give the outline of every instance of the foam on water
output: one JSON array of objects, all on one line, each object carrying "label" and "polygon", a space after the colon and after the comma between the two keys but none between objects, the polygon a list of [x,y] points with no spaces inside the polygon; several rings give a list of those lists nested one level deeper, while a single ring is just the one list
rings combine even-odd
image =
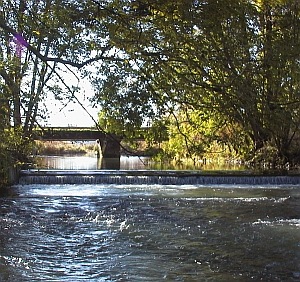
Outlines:
[{"label": "foam on water", "polygon": [[237,175],[232,173],[213,175],[190,171],[88,171],[30,170],[21,172],[20,184],[12,187],[12,196],[0,198],[0,281],[7,281],[137,281],[258,281],[298,281],[300,261],[299,231],[300,227],[300,176]]},{"label": "foam on water", "polygon": [[256,185],[283,185],[285,184],[296,185],[300,184],[300,175],[295,175],[291,176],[285,175],[271,175],[269,176],[261,175],[204,175],[199,172],[189,171],[122,171],[105,171],[101,170],[91,171],[77,170],[79,171],[43,170],[22,170],[19,183],[24,185],[27,184],[138,184],[140,185],[145,184],[150,185],[154,184],[169,185],[200,185],[213,184]]}]

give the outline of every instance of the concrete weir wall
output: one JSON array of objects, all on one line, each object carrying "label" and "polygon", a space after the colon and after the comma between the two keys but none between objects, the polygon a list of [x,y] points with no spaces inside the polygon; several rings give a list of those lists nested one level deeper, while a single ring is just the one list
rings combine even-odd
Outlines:
[{"label": "concrete weir wall", "polygon": [[300,185],[300,176],[282,176],[244,175],[223,175],[217,174],[213,175],[209,174],[205,174],[189,171],[139,171],[106,170],[85,171],[81,170],[76,171],[56,170],[29,170],[25,171],[21,171],[20,178],[20,184],[150,184],[173,185],[271,185]]}]

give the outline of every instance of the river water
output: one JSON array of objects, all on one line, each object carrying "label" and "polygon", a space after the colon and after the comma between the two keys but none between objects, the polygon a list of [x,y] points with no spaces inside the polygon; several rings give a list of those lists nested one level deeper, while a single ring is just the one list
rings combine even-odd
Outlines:
[{"label": "river water", "polygon": [[13,186],[10,194],[0,199],[0,281],[153,281],[300,281],[300,185],[146,185],[62,184],[31,184]]},{"label": "river water", "polygon": [[36,157],[40,168],[70,170],[76,170],[80,169],[85,170],[117,169],[126,170],[136,170],[140,169],[163,170],[169,169],[178,170],[195,169],[216,170],[241,170],[245,168],[238,164],[231,163],[225,164],[216,164],[210,163],[204,164],[200,163],[196,166],[188,166],[183,164],[161,163],[157,163],[151,162],[150,158],[146,157],[142,157],[132,156],[128,157],[122,155],[120,159],[106,159],[98,158],[94,155],[88,155],[84,156],[40,156]]},{"label": "river water", "polygon": [[1,198],[0,237],[0,281],[234,281],[300,281],[300,187],[294,187],[206,186],[112,185],[34,185],[15,186],[11,195]]}]

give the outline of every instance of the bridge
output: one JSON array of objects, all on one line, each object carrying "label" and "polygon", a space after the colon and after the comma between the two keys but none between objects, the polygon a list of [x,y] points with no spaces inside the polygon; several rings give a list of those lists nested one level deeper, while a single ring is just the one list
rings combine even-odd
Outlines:
[{"label": "bridge", "polygon": [[77,141],[81,140],[86,141],[97,141],[98,147],[98,155],[104,158],[120,158],[120,144],[122,137],[114,134],[104,133],[100,131],[95,128],[75,127],[46,127],[42,129],[36,129],[33,134],[33,138],[36,140],[51,141]]}]

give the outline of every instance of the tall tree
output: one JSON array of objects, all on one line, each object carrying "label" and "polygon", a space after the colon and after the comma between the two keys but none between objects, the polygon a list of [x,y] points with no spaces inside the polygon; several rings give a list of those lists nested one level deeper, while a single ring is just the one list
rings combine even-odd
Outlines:
[{"label": "tall tree", "polygon": [[[116,14],[127,24],[126,28],[118,28],[117,32],[110,34],[111,44],[125,51],[124,55],[129,63],[120,62],[118,69],[128,69],[128,64],[131,64],[131,72],[135,77],[136,92],[148,101],[148,111],[136,112],[137,116],[146,118],[155,114],[160,115],[164,112],[176,112],[180,107],[203,111],[211,115],[217,112],[221,123],[225,121],[234,128],[237,124],[251,141],[253,154],[268,145],[276,148],[278,159],[282,162],[289,161],[292,157],[299,125],[299,55],[297,51],[299,44],[299,7],[296,1],[245,1],[233,0],[219,1],[215,0],[205,1],[149,1],[123,2]],[[101,102],[111,108],[118,115],[126,115],[125,100],[134,92],[129,88],[124,87],[127,78],[121,76],[117,78],[107,73],[104,81],[109,81],[113,88],[107,85],[114,92],[113,101],[105,99]],[[140,102],[136,99],[128,105],[137,110]],[[102,100],[102,90],[98,95],[98,101]],[[124,96],[124,102],[119,104],[114,101],[121,101]]]},{"label": "tall tree", "polygon": [[[8,174],[7,168],[24,161],[24,156],[26,156],[30,147],[30,136],[33,129],[43,117],[46,109],[42,107],[42,103],[47,94],[51,91],[61,99],[72,99],[75,88],[65,82],[62,77],[62,71],[73,71],[79,69],[92,62],[103,59],[109,47],[104,44],[100,46],[94,46],[95,42],[89,32],[91,22],[95,20],[95,16],[89,12],[81,1],[60,1],[56,0],[32,1],[18,0],[14,1],[0,0],[0,72],[1,108],[0,112],[1,120],[0,130],[1,144],[1,161],[0,165],[1,175],[4,179]],[[61,97],[60,93],[65,92],[63,88],[67,88],[68,95]],[[10,130],[11,126],[15,130]],[[7,183],[6,178],[3,183]]]},{"label": "tall tree", "polygon": [[[0,26],[2,63],[0,67],[0,75],[8,106],[12,111],[11,116],[16,126],[22,125],[25,131],[30,131],[39,114],[39,103],[47,89],[61,91],[50,83],[51,78],[57,74],[57,65],[84,70],[83,74],[90,76],[97,92],[93,102],[101,104],[106,115],[114,120],[120,120],[126,126],[135,125],[139,126],[149,119],[157,119],[166,115],[177,115],[181,112],[199,111],[199,124],[204,124],[201,119],[212,115],[219,117],[220,127],[226,122],[231,129],[238,128],[238,133],[242,130],[253,153],[267,146],[275,147],[279,158],[283,162],[290,160],[295,152],[296,137],[299,133],[299,55],[297,51],[299,46],[299,4],[294,1],[213,0],[205,1],[183,0],[168,1],[148,0],[134,1],[128,0],[84,1],[69,0],[65,1],[49,0],[41,2],[19,0],[15,1],[1,1]],[[92,64],[99,70],[97,74],[85,67]],[[72,98],[72,89],[65,85],[70,93]],[[62,80],[58,74],[57,79]]]},{"label": "tall tree", "polygon": [[[62,88],[67,88],[69,95],[63,98],[72,98],[73,87],[64,81],[62,71],[73,73],[80,76],[76,71],[94,62],[102,60],[116,60],[108,53],[111,47],[105,38],[107,31],[105,21],[108,11],[103,14],[93,2],[71,1],[47,0],[43,2],[19,0],[17,1],[1,1],[0,27],[1,53],[3,60],[0,70],[0,76],[11,96],[10,100],[14,126],[22,126],[25,132],[31,131],[38,118],[42,116],[40,102],[49,90],[56,91],[58,95],[63,92]],[[94,9],[90,10],[91,4]]]}]

